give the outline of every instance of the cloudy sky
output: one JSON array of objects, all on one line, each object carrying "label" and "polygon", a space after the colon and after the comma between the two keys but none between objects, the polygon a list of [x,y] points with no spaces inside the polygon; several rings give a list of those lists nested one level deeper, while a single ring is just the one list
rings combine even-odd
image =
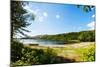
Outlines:
[{"label": "cloudy sky", "polygon": [[61,33],[74,32],[86,30],[93,30],[95,25],[95,9],[94,9],[90,12],[87,13],[83,11],[83,10],[76,7],[76,5],[68,4],[57,4],[45,3],[41,3],[29,2],[29,4],[25,6],[24,5],[24,9],[26,9],[28,13],[35,15],[35,20],[33,20],[35,21],[31,20],[28,22],[33,23],[28,27],[26,28],[32,32],[28,33],[31,36],[39,35],[48,34],[57,34]]}]

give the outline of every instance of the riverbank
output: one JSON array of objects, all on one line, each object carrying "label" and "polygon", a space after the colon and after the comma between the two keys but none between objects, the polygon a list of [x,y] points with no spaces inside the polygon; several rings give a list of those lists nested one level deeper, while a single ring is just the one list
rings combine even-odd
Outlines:
[{"label": "riverbank", "polygon": [[28,45],[24,47],[28,47],[34,49],[42,49],[44,50],[48,48],[54,49],[52,50],[57,53],[58,57],[59,56],[73,60],[77,61],[75,62],[79,62],[88,61],[83,58],[85,58],[84,54],[87,53],[88,55],[88,50],[92,48],[95,50],[95,42],[81,42],[81,43],[67,44],[59,46],[57,45],[53,46],[51,45],[47,45],[33,46],[28,46]]},{"label": "riverbank", "polygon": [[79,43],[69,44],[57,45],[46,45],[42,44],[38,45],[34,45],[34,44],[30,46],[31,45],[24,45],[25,47],[36,48],[42,49],[45,48],[49,47],[50,48],[66,48],[67,47],[78,48],[87,46],[91,44],[95,44],[95,42],[83,42]]}]

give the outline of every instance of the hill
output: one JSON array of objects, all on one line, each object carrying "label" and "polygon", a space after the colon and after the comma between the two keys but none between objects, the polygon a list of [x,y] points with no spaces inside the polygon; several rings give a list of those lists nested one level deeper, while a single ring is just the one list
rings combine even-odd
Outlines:
[{"label": "hill", "polygon": [[73,32],[60,34],[52,35],[40,35],[32,38],[42,39],[49,40],[51,40],[62,41],[66,43],[80,42],[94,42],[95,40],[95,30],[89,30],[87,31]]}]

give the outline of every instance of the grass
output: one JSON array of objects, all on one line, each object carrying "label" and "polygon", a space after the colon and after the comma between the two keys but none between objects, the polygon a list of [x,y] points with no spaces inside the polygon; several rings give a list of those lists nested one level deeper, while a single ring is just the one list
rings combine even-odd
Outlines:
[{"label": "grass", "polygon": [[32,46],[28,45],[30,46],[24,46],[22,50],[22,55],[21,59],[18,60],[14,62],[11,62],[11,67],[21,66],[25,65],[26,66],[34,65],[47,64],[52,64],[63,63],[67,63],[82,62],[86,62],[95,61],[95,43],[93,42],[88,43],[90,42],[88,42],[84,42],[86,43],[82,43],[68,44],[64,46],[66,47],[56,47],[58,46],[54,47],[40,46],[36,46],[36,45],[34,46],[30,45]]},{"label": "grass", "polygon": [[[94,49],[93,52],[95,49],[95,43],[93,42],[85,42],[83,43],[68,44],[64,46],[66,47],[51,47],[49,48],[53,49],[53,51],[57,53],[58,56],[70,59],[73,59],[77,62],[87,62],[88,61],[88,57],[87,59],[85,59],[88,55],[90,49]],[[43,46],[26,46],[34,49],[43,49],[44,51],[49,47],[46,46],[47,47]]]},{"label": "grass", "polygon": [[[87,54],[88,56],[89,50],[93,48],[95,51],[95,44],[87,44],[87,45],[79,47],[76,48],[76,47],[69,46],[62,49],[63,48],[60,48],[56,50],[55,50],[59,56],[62,56],[68,58],[73,59],[77,62],[87,61],[88,60],[84,60],[85,56],[84,54]],[[88,59],[88,58],[87,57],[87,59]]]}]

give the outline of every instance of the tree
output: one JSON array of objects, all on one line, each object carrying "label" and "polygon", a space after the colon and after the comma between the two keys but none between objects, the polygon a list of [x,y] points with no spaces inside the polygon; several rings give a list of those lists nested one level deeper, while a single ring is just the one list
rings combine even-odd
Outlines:
[{"label": "tree", "polygon": [[86,31],[88,32],[84,31],[79,34],[78,40],[79,39],[81,41],[85,42],[90,41],[90,42],[95,41],[95,31],[94,30],[92,31]]},{"label": "tree", "polygon": [[88,12],[92,11],[93,7],[94,8],[96,7],[92,5],[77,5],[77,7],[82,9],[84,12]]},{"label": "tree", "polygon": [[28,15],[30,14],[24,15],[25,14],[28,12],[22,7],[27,4],[27,2],[19,1],[11,1],[11,61],[15,62],[16,61],[20,59],[22,54],[21,52],[23,47],[23,44],[18,41],[14,39],[14,36],[18,34],[25,35],[25,36],[27,35],[23,33],[25,32],[23,31],[28,32],[30,31],[26,30],[26,27],[30,25],[30,24],[31,23],[27,22],[27,18],[32,17],[32,20],[34,20],[34,16],[32,15]]},{"label": "tree", "polygon": [[79,35],[79,40],[84,42],[89,41],[91,37],[87,32],[84,32]]},{"label": "tree", "polygon": [[11,1],[11,40],[17,33],[18,35],[18,33],[22,35],[27,35],[23,33],[25,32],[22,31],[29,32],[29,31],[25,29],[26,27],[30,25],[30,24],[31,23],[27,22],[27,18],[30,17],[32,17],[32,20],[34,20],[34,16],[33,15],[29,15],[29,14],[25,16],[24,14],[25,14],[28,12],[22,7],[27,4],[27,2],[19,1]]}]

